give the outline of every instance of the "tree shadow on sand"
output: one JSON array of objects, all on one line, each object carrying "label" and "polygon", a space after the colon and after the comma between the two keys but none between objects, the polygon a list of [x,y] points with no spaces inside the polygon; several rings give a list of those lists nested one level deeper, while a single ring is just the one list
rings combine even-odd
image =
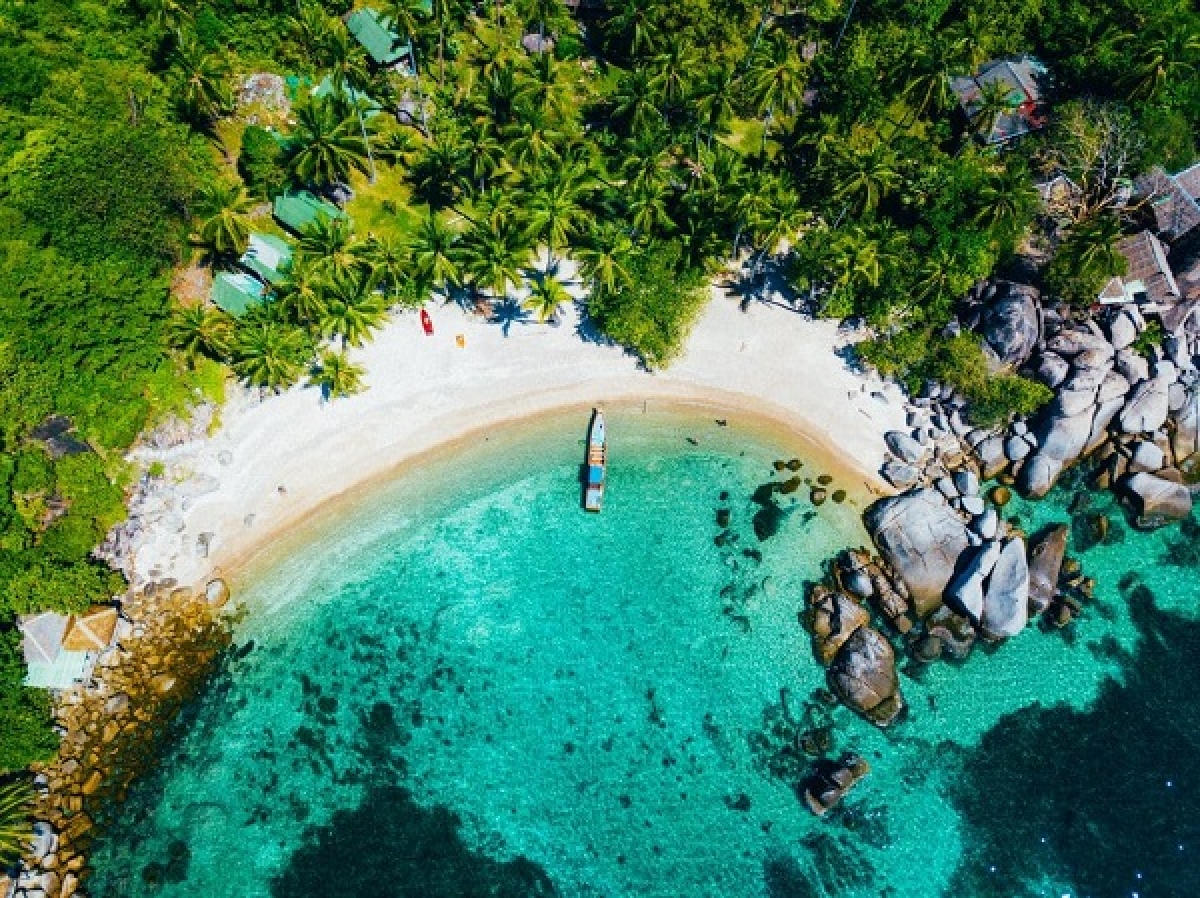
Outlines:
[{"label": "tree shadow on sand", "polygon": [[970,847],[948,894],[1011,897],[1044,893],[1037,884],[1048,878],[1082,896],[1200,896],[1200,682],[1200,622],[1159,610],[1150,591],[1131,574],[1121,581],[1140,637],[1132,655],[1112,645],[1098,647],[1122,662],[1122,682],[1106,681],[1095,704],[1085,711],[1034,706],[1004,717],[964,759],[962,782],[954,797],[966,825],[963,842]]},{"label": "tree shadow on sand", "polygon": [[460,836],[461,821],[445,807],[424,808],[417,805],[408,789],[381,783],[369,789],[358,808],[336,812],[328,825],[309,828],[305,845],[293,854],[286,869],[271,882],[271,894],[280,898],[327,898],[333,894],[369,898],[549,898],[558,894],[543,869],[522,856],[504,863],[470,851]]}]

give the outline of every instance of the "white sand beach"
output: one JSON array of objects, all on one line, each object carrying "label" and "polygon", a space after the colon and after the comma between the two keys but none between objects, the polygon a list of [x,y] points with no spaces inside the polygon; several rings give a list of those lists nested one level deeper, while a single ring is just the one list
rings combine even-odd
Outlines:
[{"label": "white sand beach", "polygon": [[688,402],[769,420],[795,433],[813,458],[839,474],[839,484],[870,492],[892,492],[877,474],[885,456],[884,432],[903,426],[906,404],[898,387],[854,372],[836,351],[847,342],[833,321],[814,321],[788,308],[756,302],[743,311],[737,298],[714,287],[714,297],[694,329],[682,357],[664,372],[648,373],[620,348],[585,341],[577,334],[575,312],[569,309],[558,327],[526,322],[512,324],[506,336],[501,326],[451,306],[432,309],[436,333],[425,337],[415,312],[397,316],[352,358],[366,368],[368,389],[353,397],[323,403],[317,389],[299,388],[260,400],[256,392],[233,389],[213,435],[168,449],[141,448],[132,453],[140,463],[161,462],[169,488],[159,488],[133,507],[130,574],[136,583],[167,576],[195,585],[216,574],[227,574],[261,547],[331,500],[421,454],[485,428],[566,407],[622,402]]}]

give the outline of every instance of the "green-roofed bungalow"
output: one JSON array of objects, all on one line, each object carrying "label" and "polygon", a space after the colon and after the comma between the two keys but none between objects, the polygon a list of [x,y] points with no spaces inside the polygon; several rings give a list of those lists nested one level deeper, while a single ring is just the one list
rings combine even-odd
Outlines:
[{"label": "green-roofed bungalow", "polygon": [[263,303],[268,288],[256,278],[245,272],[221,272],[214,279],[211,295],[212,300],[220,309],[234,316],[239,316],[252,306]]},{"label": "green-roofed bungalow", "polygon": [[296,233],[300,233],[323,216],[331,219],[347,217],[343,211],[331,203],[322,200],[307,191],[299,191],[278,196],[274,199],[273,214],[280,224]]},{"label": "green-roofed bungalow", "polygon": [[392,66],[408,57],[408,45],[400,45],[400,37],[394,32],[385,18],[377,11],[368,7],[363,7],[352,12],[346,19],[347,28],[363,47],[374,62],[382,66]]},{"label": "green-roofed bungalow", "polygon": [[283,271],[290,263],[292,256],[291,246],[281,238],[274,235],[251,233],[247,250],[240,260],[240,264],[265,282],[271,284],[279,283],[284,277]]}]

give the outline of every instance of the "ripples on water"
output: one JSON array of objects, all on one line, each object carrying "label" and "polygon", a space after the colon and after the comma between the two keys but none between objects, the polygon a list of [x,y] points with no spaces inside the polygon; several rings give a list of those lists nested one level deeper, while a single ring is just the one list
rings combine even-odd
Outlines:
[{"label": "ripples on water", "polygon": [[[838,547],[864,541],[855,508],[809,505],[804,489],[785,500],[778,533],[761,544],[754,535],[752,493],[771,476],[770,461],[796,454],[783,438],[699,418],[614,414],[610,501],[599,517],[577,511],[581,420],[548,420],[411,472],[254,576],[239,651],[190,713],[161,766],[119,811],[97,858],[97,896],[612,896],[831,896],[1200,895],[1198,704],[1192,688],[1200,663],[1195,531],[1141,535],[1118,524],[1081,558],[1101,582],[1096,603],[1067,636],[1032,631],[959,667],[941,664],[902,678],[912,714],[901,726],[881,733],[839,708],[830,719],[808,698],[824,681],[796,619],[805,584]],[[833,750],[864,753],[874,769],[844,808],[817,822],[792,791],[804,762],[788,747],[796,731],[814,722],[833,724]],[[1065,515],[1074,493],[1062,489],[1050,502],[1011,509],[1030,530]],[[730,506],[737,542],[716,547],[715,510]]]}]

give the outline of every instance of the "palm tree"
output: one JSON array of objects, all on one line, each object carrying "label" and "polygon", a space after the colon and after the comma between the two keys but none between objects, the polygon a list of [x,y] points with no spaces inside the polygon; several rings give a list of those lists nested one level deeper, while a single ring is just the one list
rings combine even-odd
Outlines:
[{"label": "palm tree", "polygon": [[606,222],[592,231],[584,242],[574,250],[583,277],[593,285],[593,290],[612,293],[618,286],[628,284],[630,280],[627,264],[634,251],[633,241],[626,231],[614,222]]},{"label": "palm tree", "polygon": [[1015,239],[1031,219],[1038,205],[1038,195],[1032,184],[1025,167],[1011,161],[985,182],[978,194],[979,208],[974,217],[976,223],[1002,235],[1004,239]]},{"label": "palm tree", "polygon": [[324,280],[311,260],[298,254],[290,264],[283,280],[272,288],[275,299],[274,305],[285,319],[310,330],[314,328],[325,311]]},{"label": "palm tree", "polygon": [[1061,250],[1074,262],[1074,270],[1082,274],[1101,276],[1113,275],[1125,270],[1126,262],[1116,245],[1122,234],[1120,219],[1114,214],[1101,214],[1078,223],[1071,231]]},{"label": "palm tree", "polygon": [[663,120],[662,114],[654,102],[655,92],[652,75],[645,68],[636,68],[620,77],[617,90],[613,97],[613,113],[615,117],[626,122],[629,132],[634,135],[646,132]]},{"label": "palm tree", "polygon": [[737,78],[732,68],[725,66],[710,69],[693,94],[693,103],[698,114],[699,127],[707,131],[708,144],[710,148],[714,135],[719,131],[723,131],[727,123],[734,118],[736,112],[734,90],[737,83]]},{"label": "palm tree", "polygon": [[1118,34],[1110,38],[1111,46],[1132,63],[1119,82],[1131,99],[1154,99],[1170,84],[1184,86],[1197,76],[1197,68],[1200,63],[1200,28],[1193,17],[1164,23],[1147,32],[1131,32]]},{"label": "palm tree", "polygon": [[783,241],[794,239],[809,220],[809,213],[802,205],[797,191],[780,177],[772,177],[764,192],[766,201],[758,206],[746,222],[746,228],[754,245],[760,249],[754,266],[756,275],[766,256],[776,251]]},{"label": "palm tree", "polygon": [[360,244],[357,254],[369,270],[388,298],[392,300],[398,300],[411,294],[404,289],[411,283],[413,270],[413,256],[411,248],[392,236],[372,235]]},{"label": "palm tree", "polygon": [[319,66],[323,66],[329,57],[329,47],[334,32],[341,23],[337,18],[328,14],[317,2],[306,2],[298,6],[297,14],[288,20],[289,29],[295,38],[303,45],[311,60]]},{"label": "palm tree", "polygon": [[970,112],[972,124],[977,135],[986,142],[990,142],[991,135],[1001,117],[1012,113],[1019,104],[1014,98],[1010,87],[999,81],[994,81],[982,85],[979,97],[972,105]]},{"label": "palm tree", "polygon": [[351,36],[347,27],[339,19],[330,33],[328,43],[329,75],[335,98],[339,101],[348,96],[359,125],[359,129],[367,155],[370,179],[373,184],[377,175],[364,113],[365,99],[361,93],[371,79],[365,51]]},{"label": "palm tree", "polygon": [[529,64],[530,75],[522,92],[522,98],[526,103],[544,114],[563,119],[569,119],[574,112],[572,108],[573,92],[564,75],[565,64],[557,61],[552,53],[543,53],[535,56]]},{"label": "palm tree", "polygon": [[461,275],[457,263],[457,247],[459,235],[431,211],[421,223],[412,240],[413,261],[418,278],[429,286],[444,290],[449,286],[461,283]]},{"label": "palm tree", "polygon": [[652,9],[642,0],[619,0],[611,5],[614,14],[605,27],[609,35],[623,38],[627,44],[627,54],[633,57],[640,56],[656,48],[662,31],[652,17]]},{"label": "palm tree", "polygon": [[789,114],[802,103],[807,80],[807,65],[797,51],[795,42],[781,30],[771,30],[755,56],[748,77],[748,87],[764,123],[763,147],[765,148],[769,123],[775,109],[781,109]]},{"label": "palm tree", "polygon": [[306,361],[312,352],[304,333],[264,315],[245,319],[238,326],[232,349],[232,369],[251,385],[279,391],[295,385],[303,373]]},{"label": "palm tree", "polygon": [[687,93],[697,65],[697,53],[694,46],[680,33],[674,33],[667,39],[663,52],[654,59],[655,72],[652,79],[651,84],[660,94],[665,105],[673,106],[681,102]]},{"label": "palm tree", "polygon": [[307,263],[317,275],[326,278],[341,275],[359,267],[361,260],[356,250],[354,237],[349,219],[343,216],[335,217],[320,215],[301,231],[297,240],[296,255]]},{"label": "palm tree", "polygon": [[310,372],[308,384],[320,388],[324,400],[346,397],[361,392],[364,386],[365,370],[360,366],[349,361],[345,351],[337,352],[329,350],[322,353],[317,363]]},{"label": "palm tree", "polygon": [[837,182],[832,195],[838,200],[854,204],[863,215],[870,215],[875,211],[882,199],[886,198],[902,181],[898,158],[893,150],[876,136],[871,136],[867,146],[863,146],[860,141],[846,141],[836,145],[835,176]]},{"label": "palm tree", "polygon": [[338,114],[338,103],[332,98],[314,98],[296,108],[297,125],[293,133],[295,147],[290,162],[292,170],[301,181],[320,187],[346,182],[353,167],[366,172],[369,157],[366,141],[354,115],[344,117]]},{"label": "palm tree", "polygon": [[[517,7],[523,21],[527,23],[536,22],[538,26],[538,33],[540,38],[545,38],[546,23],[554,21],[561,17],[564,9],[562,0],[519,0]],[[550,53],[542,53],[541,56],[550,56]]]},{"label": "palm tree", "polygon": [[340,338],[343,349],[347,346],[360,346],[369,338],[371,331],[381,326],[387,318],[387,302],[376,292],[377,280],[371,273],[349,272],[334,277],[327,283],[325,291],[325,308],[318,323],[319,333],[327,339]]},{"label": "palm tree", "polygon": [[214,258],[237,258],[245,253],[249,242],[249,215],[255,204],[241,183],[214,182],[202,187],[198,195],[197,211],[201,218],[195,240],[207,248]]},{"label": "palm tree", "polygon": [[177,44],[172,56],[172,78],[176,98],[186,117],[199,126],[208,127],[218,118],[233,108],[233,97],[229,82],[229,71],[223,61],[214,54],[204,52],[192,32],[177,33]]},{"label": "palm tree", "polygon": [[559,279],[553,275],[547,273],[535,279],[532,285],[530,297],[523,303],[524,307],[535,313],[538,317],[539,322],[544,324],[548,322],[557,323],[559,308],[572,302],[573,298]]},{"label": "palm tree", "polygon": [[635,229],[642,234],[650,235],[660,230],[665,231],[670,229],[672,221],[666,207],[667,189],[661,182],[644,182],[633,185],[627,200],[631,221]]},{"label": "palm tree", "polygon": [[518,122],[505,130],[508,141],[508,155],[518,169],[535,167],[549,160],[554,161],[557,157],[557,147],[563,137],[551,118],[533,109],[526,109],[520,114]]},{"label": "palm tree", "polygon": [[191,368],[195,363],[199,358],[221,359],[229,352],[232,335],[232,319],[222,311],[198,305],[184,308],[178,308],[173,311],[165,326],[165,337],[169,346],[182,353]]},{"label": "palm tree", "polygon": [[545,243],[549,251],[547,270],[553,267],[555,252],[565,249],[570,239],[579,233],[586,219],[586,214],[581,202],[581,190],[569,181],[550,177],[547,182],[540,185],[531,198],[529,206],[529,231]]},{"label": "palm tree", "polygon": [[32,835],[32,822],[31,817],[34,800],[34,792],[29,783],[23,780],[17,780],[0,785],[0,869],[6,869],[17,862],[25,852]]},{"label": "palm tree", "polygon": [[469,183],[471,161],[466,147],[445,130],[438,130],[414,160],[408,171],[408,178],[417,197],[435,209],[442,208],[453,204]]},{"label": "palm tree", "polygon": [[949,77],[942,58],[932,51],[924,41],[916,41],[916,46],[909,52],[909,76],[901,94],[918,116],[926,117],[939,115],[951,106],[952,100]]},{"label": "palm tree", "polygon": [[507,294],[509,285],[519,285],[523,279],[522,271],[529,262],[532,249],[525,232],[511,216],[497,212],[485,217],[467,232],[462,242],[460,253],[462,271],[477,288],[489,290],[493,299],[503,299]]},{"label": "palm tree", "polygon": [[144,0],[140,5],[152,24],[166,32],[173,32],[181,30],[183,24],[191,18],[191,11],[189,5],[177,0]]},{"label": "palm tree", "polygon": [[502,146],[489,119],[485,118],[470,122],[466,129],[463,148],[467,166],[476,189],[481,191],[486,189],[490,178],[503,175],[511,171]]}]

